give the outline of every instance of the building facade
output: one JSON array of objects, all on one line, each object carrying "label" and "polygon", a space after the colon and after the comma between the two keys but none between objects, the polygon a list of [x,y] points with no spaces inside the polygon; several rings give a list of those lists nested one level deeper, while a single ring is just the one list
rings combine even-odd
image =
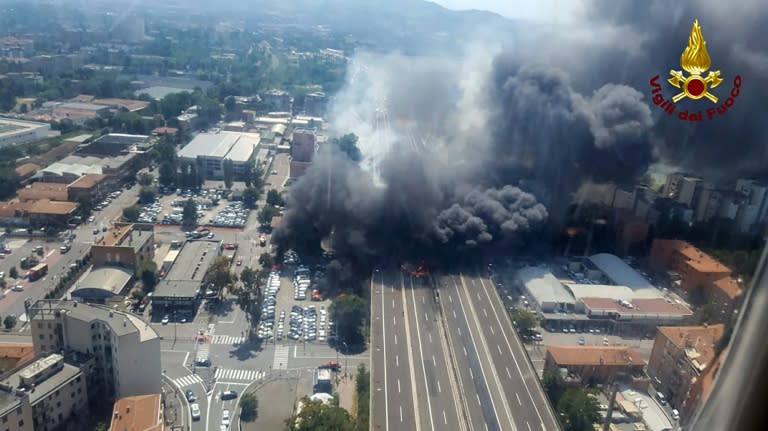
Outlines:
[{"label": "building facade", "polygon": [[80,368],[66,363],[63,356],[58,354],[51,354],[37,359],[5,374],[0,379],[0,429],[47,431],[58,429],[75,415],[87,417],[89,409],[86,379]]},{"label": "building facade", "polygon": [[150,224],[129,224],[117,223],[100,237],[96,241],[91,247],[92,260],[94,267],[102,265],[115,265],[138,270],[142,263],[154,260],[154,227]]},{"label": "building facade", "polygon": [[91,398],[111,402],[120,397],[160,392],[162,369],[160,359],[160,338],[147,322],[132,314],[119,312],[106,307],[61,300],[39,300],[27,308],[34,345],[37,352],[62,352],[93,358],[92,366],[86,371],[87,383]]},{"label": "building facade", "polygon": [[638,353],[628,346],[546,346],[547,350],[544,369],[561,373],[566,369],[568,375],[579,380],[584,384],[609,383],[632,376],[638,377],[644,375],[645,362]]},{"label": "building facade", "polygon": [[656,389],[664,393],[672,406],[680,407],[689,396],[692,387],[700,376],[713,362],[716,356],[716,346],[724,334],[724,324],[704,326],[659,327],[656,336],[647,370],[649,375],[653,380]]}]

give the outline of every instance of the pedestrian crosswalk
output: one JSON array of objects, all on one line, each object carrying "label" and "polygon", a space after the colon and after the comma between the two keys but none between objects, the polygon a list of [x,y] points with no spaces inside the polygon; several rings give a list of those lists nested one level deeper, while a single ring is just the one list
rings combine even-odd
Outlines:
[{"label": "pedestrian crosswalk", "polygon": [[235,345],[243,343],[245,341],[245,337],[239,336],[215,335],[212,337],[211,344]]},{"label": "pedestrian crosswalk", "polygon": [[287,364],[289,356],[289,346],[280,345],[275,347],[275,352],[273,361],[273,365],[272,369],[277,370],[283,370],[287,369]]},{"label": "pedestrian crosswalk", "polygon": [[196,374],[192,374],[181,377],[173,379],[172,380],[175,384],[181,388],[202,382],[202,380],[200,376]]},{"label": "pedestrian crosswalk", "polygon": [[232,369],[218,368],[215,373],[215,377],[219,382],[224,381],[246,381],[250,382],[262,379],[265,377],[266,373],[262,371],[237,369]]}]

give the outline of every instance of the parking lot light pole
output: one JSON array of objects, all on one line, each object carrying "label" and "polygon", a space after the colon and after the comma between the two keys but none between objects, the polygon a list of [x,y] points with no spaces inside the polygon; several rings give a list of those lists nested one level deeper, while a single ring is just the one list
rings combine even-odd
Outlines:
[{"label": "parking lot light pole", "polygon": [[342,343],[345,349],[345,370],[344,374],[345,378],[346,378],[348,371],[348,360],[349,352],[347,343],[344,341],[342,341]]}]

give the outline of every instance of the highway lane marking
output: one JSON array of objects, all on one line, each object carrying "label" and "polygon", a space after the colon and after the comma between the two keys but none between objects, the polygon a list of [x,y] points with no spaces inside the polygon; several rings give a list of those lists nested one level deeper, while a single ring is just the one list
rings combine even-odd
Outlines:
[{"label": "highway lane marking", "polygon": [[425,319],[425,321],[429,321],[427,312],[424,313]]},{"label": "highway lane marking", "polygon": [[474,380],[474,377],[473,372],[471,368],[469,368],[469,371],[471,379]]},{"label": "highway lane marking", "polygon": [[497,348],[500,354],[502,354],[502,351],[499,345],[497,343]]},{"label": "highway lane marking", "polygon": [[[410,326],[410,313],[405,315],[405,311],[409,311],[405,291],[404,275],[401,272],[401,296],[402,300],[407,352],[408,352],[408,360],[411,388],[411,394],[414,408],[413,417],[416,427],[416,431],[421,431],[419,400],[416,385],[416,381],[415,358],[413,350],[413,343],[411,339]],[[424,370],[423,355],[421,348],[420,335],[418,327],[418,318],[414,307],[414,316],[416,327],[416,332],[418,337],[420,353],[422,360],[422,369],[424,374],[425,384],[426,382],[426,374]],[[413,286],[413,279],[409,277],[412,289],[411,290],[413,301],[415,301]],[[429,407],[430,421],[432,418],[431,406]],[[427,400],[429,404],[429,396]],[[432,427],[434,431],[434,423]]]},{"label": "highway lane marking", "polygon": [[522,403],[518,393],[515,393],[517,400],[519,405],[522,406]]},{"label": "highway lane marking", "polygon": [[399,367],[399,355],[396,355],[396,366]]},{"label": "highway lane marking", "polygon": [[485,308],[482,309],[484,316],[487,318],[488,317],[487,312]]},{"label": "highway lane marking", "polygon": [[441,386],[439,380],[437,382],[438,392],[442,393],[441,392]]},{"label": "highway lane marking", "polygon": [[489,424],[485,423],[485,430],[488,431],[489,430],[488,425]]},{"label": "highway lane marking", "polygon": [[529,431],[532,431],[532,429],[529,423],[527,421],[526,423],[528,427]]},{"label": "highway lane marking", "polygon": [[446,413],[444,409],[442,412],[444,420],[444,424],[446,425],[448,424],[447,419]]},{"label": "highway lane marking", "polygon": [[[431,428],[434,431],[435,427],[430,398],[427,389],[429,385],[427,380],[426,369],[424,359],[424,352],[421,337],[421,331],[419,325],[418,319],[416,316],[416,310],[414,305],[414,314],[415,319],[417,340],[419,349],[419,354],[422,360],[422,371],[424,379],[424,384],[425,392],[427,392],[427,404]],[[411,285],[411,296],[414,304],[416,303],[413,281],[412,277],[410,281]],[[432,355],[433,365],[435,362],[434,354]],[[425,321],[428,315],[425,311]],[[416,397],[416,393],[414,389],[414,397]],[[417,424],[417,429],[419,428]],[[406,324],[407,326],[407,319]]]},{"label": "highway lane marking", "polygon": [[397,345],[397,334],[395,334],[394,337],[394,344]]},{"label": "highway lane marking", "polygon": [[508,378],[512,379],[511,378],[511,374],[508,368],[509,367],[505,367],[506,372],[508,376]]},{"label": "highway lane marking", "polygon": [[457,318],[456,314],[455,309],[452,309],[452,311],[454,318]]},{"label": "highway lane marking", "polygon": [[399,378],[398,377],[397,383],[398,389],[398,393],[401,393],[401,383]]},{"label": "highway lane marking", "polygon": [[457,327],[457,331],[460,337],[461,336],[462,336],[461,328],[459,327]]},{"label": "highway lane marking", "polygon": [[432,361],[434,366],[438,365],[436,364],[436,360],[434,355],[432,355]]},{"label": "highway lane marking", "polygon": [[397,325],[396,324],[396,318],[397,317],[393,316],[393,326]]},{"label": "highway lane marking", "polygon": [[463,351],[465,356],[467,356],[467,351],[465,346],[463,346]]},{"label": "highway lane marking", "polygon": [[395,301],[393,298],[392,303],[392,307],[394,310],[395,306]]},{"label": "highway lane marking", "polygon": [[490,332],[491,330],[492,335],[495,335],[495,332],[492,326],[489,326]]},{"label": "highway lane marking", "polygon": [[[481,324],[470,296],[468,288],[462,275],[460,273],[459,278],[461,282],[462,289],[457,289],[459,292],[459,302],[463,315],[466,315],[470,341],[474,347],[474,356],[478,358],[482,380],[485,384],[487,391],[496,420],[496,425],[503,427],[504,422],[498,410],[501,409],[505,414],[508,421],[514,429],[514,422],[512,414],[506,401],[503,387],[499,379],[495,365],[491,357],[488,344],[483,333]],[[495,391],[501,398],[501,406],[497,408],[489,381],[482,361],[484,356],[489,363],[491,377],[491,381],[495,383]],[[477,343],[471,329],[470,317],[473,319],[475,328],[478,332],[478,339]],[[479,343],[484,352],[483,357],[481,357],[477,344]],[[467,299],[466,309],[462,297],[462,290]]]},{"label": "highway lane marking", "polygon": [[431,333],[432,332],[428,333],[429,342],[432,343],[432,338]]},{"label": "highway lane marking", "polygon": [[[384,390],[385,412],[384,416],[385,418],[385,431],[389,430],[388,400],[387,389],[387,368],[385,363],[384,370]],[[386,362],[386,331],[383,316],[384,318],[385,312],[383,286],[380,292],[381,298],[382,326],[383,351],[384,353],[384,359]],[[402,420],[402,412],[401,414],[401,422]],[[371,283],[373,283],[373,277],[372,279]],[[382,281],[383,283],[383,276]]]},{"label": "highway lane marking", "polygon": [[402,424],[403,421],[403,416],[402,409],[402,405],[401,404],[399,408],[400,416],[400,420]]},{"label": "highway lane marking", "polygon": [[448,295],[449,299],[450,302],[453,303],[452,296],[450,295]]},{"label": "highway lane marking", "polygon": [[[520,374],[522,381],[532,405],[540,421],[543,430],[547,430],[544,424],[544,420],[535,402],[534,402],[532,394],[524,377],[518,361],[511,346],[511,344],[497,312],[497,308],[490,296],[488,289],[482,279],[480,277],[480,281],[484,292],[491,306],[494,315],[500,327],[501,332],[517,369]],[[547,401],[543,391],[538,392],[542,398],[542,402],[546,403]],[[531,370],[535,376],[536,370]],[[524,348],[520,350],[525,354]],[[552,419],[556,422],[556,417]],[[507,370],[508,376],[509,374],[508,368]]]}]

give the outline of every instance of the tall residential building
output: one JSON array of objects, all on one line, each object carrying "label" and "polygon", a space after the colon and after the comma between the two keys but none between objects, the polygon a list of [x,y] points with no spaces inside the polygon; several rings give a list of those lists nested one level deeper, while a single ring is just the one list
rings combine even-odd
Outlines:
[{"label": "tall residential building", "polygon": [[740,205],[736,215],[736,221],[739,231],[744,233],[750,231],[757,225],[765,222],[768,211],[768,186],[757,181],[746,179],[738,179],[736,185],[736,191],[744,197],[744,201]]},{"label": "tall residential building", "polygon": [[299,178],[310,167],[315,153],[318,137],[315,129],[296,128],[293,133],[291,149],[290,178]]},{"label": "tall residential building", "polygon": [[704,187],[702,190],[695,208],[694,218],[696,222],[707,222],[718,215],[725,195],[725,191],[712,187]]},{"label": "tall residential building", "polygon": [[107,307],[62,300],[37,300],[27,311],[36,352],[62,352],[72,354],[92,355],[95,359],[95,366],[87,372],[89,392],[91,396],[105,401],[127,396],[159,393],[161,389],[160,337],[147,323],[135,315],[116,311]]},{"label": "tall residential building", "polygon": [[326,103],[326,94],[323,92],[315,92],[304,95],[304,109],[305,115],[315,117],[323,117],[325,113]]},{"label": "tall residential building", "polygon": [[152,224],[115,224],[115,225],[95,241],[91,248],[91,252],[94,266],[105,265],[119,265],[137,271],[143,262],[154,260],[154,229]]},{"label": "tall residential building", "polygon": [[0,376],[0,429],[23,431],[29,430],[42,431],[59,429],[75,415],[87,418],[89,409],[85,376],[79,367],[65,363],[63,355],[51,354],[38,358]]},{"label": "tall residential building", "polygon": [[664,193],[663,197],[671,198],[682,204],[692,207],[695,201],[703,183],[701,178],[691,176],[681,173],[675,173],[667,177],[667,181],[664,187]]},{"label": "tall residential building", "polygon": [[692,387],[707,367],[711,366],[716,356],[716,346],[724,333],[724,325],[719,325],[679,327],[658,327],[656,336],[647,370],[648,374],[654,379],[654,386],[667,397],[671,405],[679,408],[688,397]]}]

